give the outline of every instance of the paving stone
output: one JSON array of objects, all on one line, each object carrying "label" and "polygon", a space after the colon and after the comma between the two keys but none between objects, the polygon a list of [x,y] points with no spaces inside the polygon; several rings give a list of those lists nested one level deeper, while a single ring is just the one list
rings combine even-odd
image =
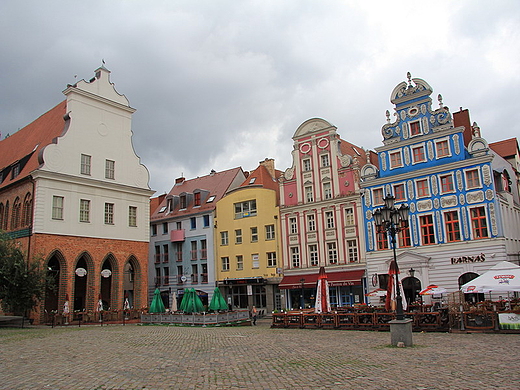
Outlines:
[{"label": "paving stone", "polygon": [[269,320],[263,319],[255,327],[195,327],[123,325],[14,329],[0,329],[0,389],[105,390],[220,389],[288,390],[343,389],[399,389],[422,390],[447,389],[513,389],[520,383],[520,372],[514,364],[520,359],[520,334],[477,334],[413,333],[413,348],[397,348],[391,346],[390,332],[380,332],[308,329],[271,329]]}]

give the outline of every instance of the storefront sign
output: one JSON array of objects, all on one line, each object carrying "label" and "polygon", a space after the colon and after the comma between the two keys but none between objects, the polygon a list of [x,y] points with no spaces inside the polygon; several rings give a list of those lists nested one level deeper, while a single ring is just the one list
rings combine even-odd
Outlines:
[{"label": "storefront sign", "polygon": [[484,262],[485,260],[485,255],[486,254],[482,253],[480,255],[472,256],[471,256],[451,257],[451,264],[471,263],[480,262]]}]

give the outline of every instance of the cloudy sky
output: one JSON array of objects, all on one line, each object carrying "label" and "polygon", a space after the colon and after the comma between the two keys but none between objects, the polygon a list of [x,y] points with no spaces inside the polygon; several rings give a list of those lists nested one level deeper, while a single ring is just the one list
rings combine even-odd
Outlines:
[{"label": "cloudy sky", "polygon": [[385,111],[394,109],[388,99],[394,87],[406,79],[407,72],[428,82],[434,89],[434,108],[439,92],[452,112],[467,107],[489,142],[519,136],[520,130],[520,4],[517,0],[487,2],[470,0],[442,1],[240,0],[137,1],[5,0],[0,3],[0,130],[2,138],[26,125],[64,99],[62,92],[68,83],[91,78],[103,58],[118,92],[125,94],[136,111],[133,117],[134,147],[151,174],[150,186],[159,194],[170,190],[177,176],[191,178],[238,166],[251,171],[266,157],[275,158],[277,169],[284,170],[291,166],[292,136],[299,125],[310,118],[321,117],[336,126],[342,138],[362,147],[372,149],[382,145],[381,128],[386,121]]}]

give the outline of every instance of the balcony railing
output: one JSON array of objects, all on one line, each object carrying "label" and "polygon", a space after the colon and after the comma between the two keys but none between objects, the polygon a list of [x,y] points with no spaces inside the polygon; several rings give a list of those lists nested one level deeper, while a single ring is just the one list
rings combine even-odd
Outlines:
[{"label": "balcony railing", "polygon": [[200,258],[203,259],[207,259],[207,249],[201,249],[200,252]]},{"label": "balcony railing", "polygon": [[201,283],[208,283],[208,274],[206,273],[201,273]]}]

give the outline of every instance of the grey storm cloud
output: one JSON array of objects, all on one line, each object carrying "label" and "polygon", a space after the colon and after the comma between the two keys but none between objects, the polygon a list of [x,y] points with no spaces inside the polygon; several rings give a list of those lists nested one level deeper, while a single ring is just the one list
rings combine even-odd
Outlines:
[{"label": "grey storm cloud", "polygon": [[328,0],[244,1],[107,1],[74,2],[61,0],[43,3],[38,1],[5,1],[0,6],[0,31],[4,39],[0,40],[1,137],[19,130],[65,98],[61,93],[68,83],[90,78],[104,58],[118,92],[125,94],[136,111],[132,122],[134,147],[151,174],[150,187],[160,193],[168,191],[177,176],[194,177],[238,166],[251,171],[266,157],[274,158],[278,169],[284,170],[291,166],[292,136],[297,127],[309,118],[320,117],[336,125],[342,138],[370,150],[381,145],[381,127],[386,122],[385,111],[393,109],[388,97],[395,86],[406,79],[406,71],[428,82],[453,113],[461,107],[470,109],[472,120],[477,122],[489,142],[518,136],[519,128],[520,2],[510,1],[494,2],[492,12],[488,3],[469,1],[452,2],[443,0],[426,4],[414,1],[373,2]]}]

